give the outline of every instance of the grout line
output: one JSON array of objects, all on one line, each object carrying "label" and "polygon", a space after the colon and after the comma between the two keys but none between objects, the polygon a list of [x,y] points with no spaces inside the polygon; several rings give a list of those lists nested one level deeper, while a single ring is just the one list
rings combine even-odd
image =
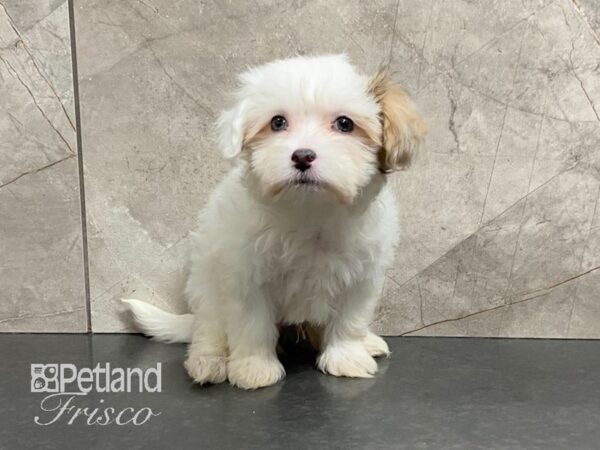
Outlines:
[{"label": "grout line", "polygon": [[396,38],[396,29],[398,16],[399,14],[400,0],[397,0],[395,7],[395,13],[393,26],[392,30],[392,34],[390,42],[390,50],[389,52],[387,64],[386,63],[387,68],[391,67],[391,62],[392,62],[394,46]]},{"label": "grout line", "polygon": [[90,292],[89,271],[88,243],[87,236],[87,224],[85,194],[84,171],[82,145],[81,128],[80,105],[77,58],[74,13],[74,0],[68,0],[70,34],[73,88],[75,115],[79,179],[80,203],[82,234],[83,266],[84,272],[85,299],[86,315],[86,326],[88,335],[92,333]]}]

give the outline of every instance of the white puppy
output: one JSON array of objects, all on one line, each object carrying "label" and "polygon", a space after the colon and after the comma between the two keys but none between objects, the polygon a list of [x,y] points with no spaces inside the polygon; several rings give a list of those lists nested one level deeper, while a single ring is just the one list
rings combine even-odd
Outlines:
[{"label": "white puppy", "polygon": [[407,165],[425,133],[424,123],[406,94],[382,71],[369,78],[359,74],[344,55],[288,58],[249,70],[241,75],[236,105],[221,116],[218,126],[220,147],[225,157],[236,161],[236,166],[214,191],[199,218],[198,229],[192,236],[189,277],[184,291],[192,314],[176,316],[137,300],[125,300],[143,332],[165,342],[190,342],[185,368],[197,383],[220,383],[227,379],[234,385],[250,390],[274,384],[286,374],[277,356],[278,325],[307,323],[321,331],[321,346],[317,364],[322,371],[336,376],[371,377],[378,369],[373,357],[390,353],[385,341],[368,330],[399,233],[396,201],[386,183],[386,173]]}]

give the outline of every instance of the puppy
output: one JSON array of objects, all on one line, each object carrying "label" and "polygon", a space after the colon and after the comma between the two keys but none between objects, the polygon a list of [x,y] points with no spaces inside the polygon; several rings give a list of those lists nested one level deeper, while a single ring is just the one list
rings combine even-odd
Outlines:
[{"label": "puppy", "polygon": [[372,377],[378,369],[374,357],[390,354],[386,342],[368,330],[399,233],[397,202],[386,183],[387,173],[408,165],[427,128],[406,93],[382,71],[369,78],[359,74],[344,55],[283,59],[247,71],[240,76],[235,106],[222,114],[218,123],[219,145],[225,157],[235,162],[235,167],[216,188],[198,219],[198,229],[192,233],[188,280],[184,292],[192,314],[174,315],[137,300],[124,300],[143,332],[165,342],[190,342],[185,368],[196,383],[220,383],[226,380],[243,389],[254,389],[275,384],[286,374],[276,354],[279,324],[306,324],[318,331],[319,353],[316,364],[321,371],[337,376]]}]

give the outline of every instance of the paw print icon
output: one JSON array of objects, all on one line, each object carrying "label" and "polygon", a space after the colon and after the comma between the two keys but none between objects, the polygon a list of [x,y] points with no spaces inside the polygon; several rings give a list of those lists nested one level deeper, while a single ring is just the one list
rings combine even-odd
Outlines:
[{"label": "paw print icon", "polygon": [[59,372],[58,368],[58,364],[31,364],[31,393],[52,393],[59,392],[59,383],[58,376]]}]

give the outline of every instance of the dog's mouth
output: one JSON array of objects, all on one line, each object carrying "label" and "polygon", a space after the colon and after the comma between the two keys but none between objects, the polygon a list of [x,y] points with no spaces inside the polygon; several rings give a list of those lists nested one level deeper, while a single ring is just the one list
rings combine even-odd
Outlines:
[{"label": "dog's mouth", "polygon": [[342,203],[348,204],[352,202],[353,195],[324,180],[320,180],[308,174],[301,174],[287,181],[274,184],[268,187],[265,192],[268,196],[273,197],[279,195],[282,191],[289,190],[293,190],[305,192],[329,192]]},{"label": "dog's mouth", "polygon": [[315,192],[325,190],[327,189],[327,185],[320,181],[311,177],[302,176],[294,179],[289,183],[289,187],[293,189],[304,191]]},{"label": "dog's mouth", "polygon": [[305,176],[303,176],[292,180],[291,184],[294,186],[305,187],[320,187],[321,183],[313,178]]}]

